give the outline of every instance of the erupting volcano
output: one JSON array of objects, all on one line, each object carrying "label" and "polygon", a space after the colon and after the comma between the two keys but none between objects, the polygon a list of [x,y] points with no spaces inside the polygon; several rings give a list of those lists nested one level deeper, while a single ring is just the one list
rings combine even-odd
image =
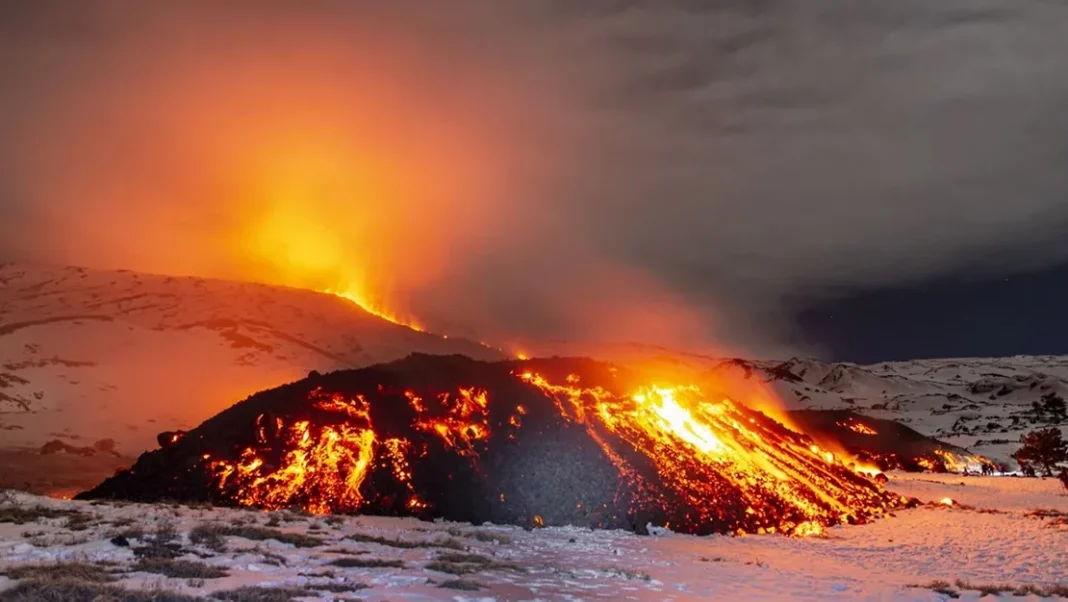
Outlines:
[{"label": "erupting volcano", "polygon": [[540,526],[565,524],[644,531],[649,523],[692,534],[778,532],[795,535],[819,534],[828,525],[866,521],[906,502],[847,468],[848,461],[739,401],[717,396],[713,384],[646,382],[635,372],[587,359],[551,359],[486,363],[459,356],[414,355],[394,363],[321,375],[256,394],[186,433],[161,434],[161,449],[144,454],[135,465],[78,497],[198,501],[270,509],[299,507],[315,513],[359,513]]}]

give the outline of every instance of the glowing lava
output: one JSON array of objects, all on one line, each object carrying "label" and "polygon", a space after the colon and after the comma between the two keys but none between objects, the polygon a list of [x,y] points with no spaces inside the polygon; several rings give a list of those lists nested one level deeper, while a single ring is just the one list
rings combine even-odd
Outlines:
[{"label": "glowing lava", "polygon": [[820,535],[827,526],[868,521],[908,502],[853,471],[843,457],[739,402],[692,383],[648,382],[635,372],[587,360],[559,359],[483,363],[459,356],[413,356],[390,365],[323,375],[258,394],[173,441],[169,437],[131,469],[110,479],[85,497],[196,499],[267,509],[300,507],[314,513],[363,513],[532,526],[579,525],[644,532],[649,523],[688,533],[779,533],[795,536]]},{"label": "glowing lava", "polygon": [[420,332],[426,332],[425,328],[418,322],[410,318],[404,318],[388,309],[384,304],[374,302],[369,294],[361,294],[354,289],[344,290],[336,290],[327,288],[321,291],[350,301],[365,311],[371,314],[395,324],[401,325]]},{"label": "glowing lava", "polygon": [[879,433],[872,428],[855,420],[852,419],[846,422],[838,422],[837,424],[854,432],[859,434],[870,435],[876,435]]},{"label": "glowing lava", "polygon": [[[777,532],[801,536],[822,533],[822,526],[853,516],[860,507],[869,514],[880,514],[887,508],[868,487],[840,478],[845,465],[842,459],[801,436],[727,398],[712,402],[696,385],[644,385],[621,397],[599,387],[582,387],[579,375],[568,375],[565,384],[553,384],[538,374],[530,371],[519,374],[520,378],[536,386],[555,399],[563,416],[585,425],[591,437],[600,444],[624,477],[633,480],[639,491],[656,489],[655,484],[645,482],[635,460],[625,459],[628,448],[640,452],[642,459],[652,461],[660,478],[694,507],[693,521],[712,520],[721,515],[728,498],[738,494],[758,533]],[[656,504],[656,499],[638,502]],[[625,445],[611,444],[620,439]]]}]

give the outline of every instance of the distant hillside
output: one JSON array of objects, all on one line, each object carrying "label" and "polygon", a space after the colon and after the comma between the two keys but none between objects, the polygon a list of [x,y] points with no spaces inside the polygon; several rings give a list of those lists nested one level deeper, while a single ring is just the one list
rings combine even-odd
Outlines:
[{"label": "distant hillside", "polygon": [[[101,464],[108,474],[118,465],[128,465],[131,457],[156,446],[156,435],[165,429],[190,428],[253,392],[305,377],[309,371],[360,367],[401,358],[412,352],[459,353],[482,359],[499,359],[500,353],[474,342],[445,338],[400,327],[365,312],[351,302],[329,295],[283,287],[196,278],[178,278],[129,272],[9,264],[0,267],[0,482],[26,476],[26,453],[59,439],[46,450],[56,454],[40,458],[55,465],[63,457]],[[107,451],[95,449],[101,440]]]},{"label": "distant hillside", "polygon": [[1068,356],[1017,356],[1008,358],[977,358],[922,360],[861,365],[795,358],[785,362],[764,362],[733,360],[723,362],[715,369],[735,373],[747,372],[750,376],[768,382],[789,409],[846,409],[868,416],[901,422],[922,433],[1000,461],[1010,461],[1009,455],[1017,448],[1020,435],[1039,427],[1057,424],[1068,435],[1068,420],[1061,416],[1035,409],[1034,404],[1044,407],[1046,398],[1068,399]]}]

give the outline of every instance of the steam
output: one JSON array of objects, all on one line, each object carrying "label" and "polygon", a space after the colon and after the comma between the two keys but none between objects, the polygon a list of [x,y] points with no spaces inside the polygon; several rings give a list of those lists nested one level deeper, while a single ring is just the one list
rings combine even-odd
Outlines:
[{"label": "steam", "polygon": [[0,22],[0,258],[257,280],[317,288],[356,286],[437,330],[499,341],[544,338],[637,340],[706,350],[711,341],[748,353],[778,353],[786,298],[856,287],[900,283],[963,270],[1009,270],[1068,258],[1061,234],[1068,215],[1064,169],[1068,9],[1052,3],[931,2],[857,3],[829,0],[802,3],[608,2],[411,2],[201,3],[72,6],[39,2],[9,5]]}]

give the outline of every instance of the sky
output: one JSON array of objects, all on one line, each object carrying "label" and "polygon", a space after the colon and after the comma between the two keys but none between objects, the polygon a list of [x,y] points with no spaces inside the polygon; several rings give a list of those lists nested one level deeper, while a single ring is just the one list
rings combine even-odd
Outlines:
[{"label": "sky", "polygon": [[801,354],[860,361],[955,355],[1068,352],[1054,300],[1064,299],[1068,264],[1068,37],[1068,6],[1052,1],[856,0],[594,0],[334,2],[0,2],[0,260],[46,262],[264,281],[319,289],[348,290],[434,330],[496,341],[556,338],[641,341],[702,351],[778,357]]}]

